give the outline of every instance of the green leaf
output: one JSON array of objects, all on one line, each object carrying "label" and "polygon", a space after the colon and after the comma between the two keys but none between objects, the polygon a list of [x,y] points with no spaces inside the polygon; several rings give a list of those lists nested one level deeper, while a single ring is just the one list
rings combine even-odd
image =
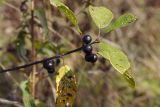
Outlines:
[{"label": "green leaf", "polygon": [[77,20],[73,12],[65,5],[60,5],[62,6],[58,6],[58,9],[65,14],[74,26],[75,26],[78,31],[78,32],[82,33],[81,32],[79,28]]},{"label": "green leaf", "polygon": [[23,97],[22,95],[23,99],[23,102],[25,107],[36,107],[34,100],[32,96],[29,91],[29,85],[28,87],[29,81],[23,81],[20,85],[20,87],[22,91]]},{"label": "green leaf", "polygon": [[113,18],[113,14],[110,10],[106,8],[101,6],[99,7],[89,6],[89,11],[91,16],[93,20],[99,29],[100,28],[104,28],[109,25]]},{"label": "green leaf", "polygon": [[27,35],[27,33],[26,32],[22,30],[22,31],[19,32],[17,36],[17,38],[14,43],[15,43],[16,47],[16,50],[19,57],[25,61],[28,62],[28,58],[26,56],[26,48],[25,50],[26,40],[25,42]]},{"label": "green leaf", "polygon": [[128,83],[130,87],[134,88],[135,86],[135,82],[133,78],[129,73],[130,72],[125,72],[123,75],[123,76]]},{"label": "green leaf", "polygon": [[77,88],[76,80],[74,72],[71,70],[69,66],[65,65],[66,66],[63,66],[58,70],[56,78],[56,86],[57,84],[56,88],[57,94],[56,103],[56,107],[71,107],[73,103],[76,96]]},{"label": "green leaf", "polygon": [[130,64],[128,59],[126,55],[119,49],[115,47],[114,47],[111,45],[104,42],[100,42],[102,43],[99,43],[99,51],[98,53],[103,57],[106,59],[108,59],[114,68],[122,74],[123,74],[130,68]]},{"label": "green leaf", "polygon": [[136,19],[136,15],[135,17],[134,15],[130,13],[125,13],[127,14],[121,15],[118,19],[114,20],[116,21],[114,22],[109,26],[106,28],[105,29],[106,34],[107,33],[112,31],[118,28],[126,27],[127,26],[135,22],[137,18]]},{"label": "green leaf", "polygon": [[78,25],[78,22],[75,15],[72,10],[68,9],[70,8],[68,7],[64,4],[58,0],[50,0],[51,4],[56,7],[63,13],[65,14],[65,15],[76,28],[79,33],[82,33]]},{"label": "green leaf", "polygon": [[48,30],[48,25],[46,15],[43,4],[41,2],[37,2],[39,3],[36,8],[36,13],[40,21],[43,28],[43,30],[45,37],[48,37],[49,29]]}]

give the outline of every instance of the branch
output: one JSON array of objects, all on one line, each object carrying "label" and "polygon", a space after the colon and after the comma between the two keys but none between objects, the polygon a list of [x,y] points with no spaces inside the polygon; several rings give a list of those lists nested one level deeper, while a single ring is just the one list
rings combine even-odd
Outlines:
[{"label": "branch", "polygon": [[[47,60],[58,59],[64,56],[67,56],[68,55],[79,51],[82,50],[82,46],[78,48],[65,53],[60,55],[58,55],[48,58],[41,60],[33,62],[29,64],[27,64],[13,68],[2,70],[1,69],[0,73],[4,73],[5,72],[18,70],[24,68],[37,64],[42,63]],[[95,41],[90,44],[90,45],[95,44],[100,42],[98,41],[96,41],[95,39]]]},{"label": "branch", "polygon": [[[35,44],[36,36],[34,30],[35,30],[35,26],[33,25],[35,25],[34,21],[35,3],[36,0],[32,0],[31,3],[31,35],[32,39],[31,37],[32,45],[32,61],[35,62],[37,58],[36,57],[36,53]],[[32,85],[31,83],[32,87],[31,91],[34,98],[35,98],[36,92],[36,65],[34,65],[33,67],[32,65],[32,70],[31,79]]]},{"label": "branch", "polygon": [[14,101],[10,101],[6,99],[0,98],[0,103],[3,104],[8,105],[12,105],[18,107],[24,107],[18,102]]}]

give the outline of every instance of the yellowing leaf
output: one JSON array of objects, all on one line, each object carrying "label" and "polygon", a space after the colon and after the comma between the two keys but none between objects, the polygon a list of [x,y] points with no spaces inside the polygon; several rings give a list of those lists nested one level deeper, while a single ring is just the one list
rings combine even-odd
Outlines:
[{"label": "yellowing leaf", "polygon": [[111,46],[113,45],[107,44],[105,42],[101,42],[100,44],[99,42],[99,51],[98,53],[105,58],[109,60],[113,67],[122,74],[123,74],[130,68],[130,64],[128,59],[126,55],[119,49],[115,47]]},{"label": "yellowing leaf", "polygon": [[93,20],[97,26],[97,27],[102,28],[104,28],[109,25],[113,18],[113,14],[110,10],[106,8],[101,6],[99,7],[89,6],[89,11],[91,16]]},{"label": "yellowing leaf", "polygon": [[65,65],[66,66],[63,66],[58,70],[56,78],[56,88],[57,94],[56,103],[56,107],[71,107],[73,103],[76,96],[77,89],[76,78],[74,72],[72,71],[71,70],[69,66]]}]

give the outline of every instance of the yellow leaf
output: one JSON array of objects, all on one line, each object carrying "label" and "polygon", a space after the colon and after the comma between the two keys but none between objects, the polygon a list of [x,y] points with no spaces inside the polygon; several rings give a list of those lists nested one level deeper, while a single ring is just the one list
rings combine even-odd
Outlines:
[{"label": "yellow leaf", "polygon": [[63,66],[58,70],[56,78],[56,86],[57,84],[56,88],[57,94],[56,103],[56,107],[71,107],[73,103],[76,96],[77,89],[76,78],[74,72],[72,71],[71,70],[69,66],[65,65],[66,66]]}]

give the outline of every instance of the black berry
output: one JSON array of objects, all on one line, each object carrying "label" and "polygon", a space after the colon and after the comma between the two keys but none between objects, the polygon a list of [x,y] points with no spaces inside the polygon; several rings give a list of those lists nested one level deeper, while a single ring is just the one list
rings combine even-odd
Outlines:
[{"label": "black berry", "polygon": [[88,62],[90,62],[95,63],[97,60],[98,56],[96,54],[90,53],[92,54],[88,54],[85,56],[85,60]]},{"label": "black berry", "polygon": [[92,51],[92,46],[87,44],[88,45],[84,45],[83,48],[83,50],[86,54],[90,54]]},{"label": "black berry", "polygon": [[25,1],[21,3],[20,7],[20,11],[23,12],[27,12],[28,8],[27,4],[26,6],[26,1]]},{"label": "black berry", "polygon": [[82,41],[86,44],[87,44],[91,43],[92,39],[90,35],[84,35],[82,39]]},{"label": "black berry", "polygon": [[55,72],[55,69],[54,65],[55,65],[53,60],[47,60],[43,62],[43,66],[46,70],[47,68],[48,73],[52,73]]},{"label": "black berry", "polygon": [[57,60],[56,58],[56,62],[55,60],[57,67],[59,65],[61,61],[60,61],[59,57]]},{"label": "black berry", "polygon": [[51,68],[53,69],[47,69],[48,73],[54,73],[55,72],[55,68]]}]

